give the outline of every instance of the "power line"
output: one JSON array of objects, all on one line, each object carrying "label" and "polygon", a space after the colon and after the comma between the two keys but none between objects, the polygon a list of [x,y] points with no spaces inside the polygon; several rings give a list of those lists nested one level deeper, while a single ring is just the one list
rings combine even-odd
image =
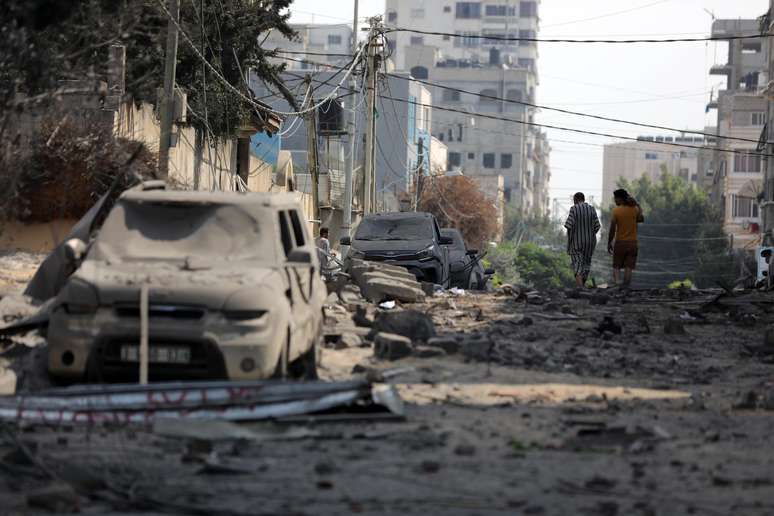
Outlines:
[{"label": "power line", "polygon": [[247,96],[234,86],[204,57],[188,35],[176,19],[167,9],[162,0],[157,0],[158,4],[167,16],[173,23],[176,27],[178,31],[197,56],[224,85],[235,94],[250,105],[257,110],[272,113],[276,115],[295,116],[300,116],[314,111],[334,97],[341,86],[354,69],[355,65],[357,64],[365,46],[361,48],[357,55],[353,57],[352,61],[347,72],[338,86],[324,99],[315,105],[300,111],[286,112],[276,111],[265,105],[259,103]]},{"label": "power line", "polygon": [[621,40],[609,39],[575,39],[553,38],[519,37],[500,36],[479,34],[472,34],[452,33],[403,28],[389,28],[384,31],[385,34],[396,32],[406,32],[416,34],[471,39],[480,39],[498,41],[504,41],[546,43],[571,43],[612,44],[658,43],[700,42],[717,41],[727,41],[762,38],[774,36],[774,34],[764,33],[746,35],[728,36],[715,36],[691,38],[645,39],[625,39]]},{"label": "power line", "polygon": [[310,55],[321,56],[344,57],[350,58],[355,57],[351,54],[345,53],[328,53],[324,52],[304,51],[294,51],[277,48],[271,52],[274,53],[278,53],[296,55]]},{"label": "power line", "polygon": [[543,26],[542,28],[564,26],[572,24],[601,19],[631,12],[643,9],[669,1],[670,0],[659,0],[648,4],[609,13],[581,19],[553,24]]},{"label": "power line", "polygon": [[[522,125],[552,129],[583,134],[628,140],[633,141],[643,141],[633,137],[597,132],[525,121],[493,115],[481,113],[476,113],[454,108],[435,106],[414,101],[380,95],[382,98],[386,98],[401,102],[408,103],[437,110],[457,113],[472,117],[482,118],[513,123]],[[660,145],[703,150],[717,150],[712,147],[689,145],[671,142],[661,142],[655,141],[650,143]],[[737,149],[728,149],[723,152],[744,155],[754,155],[759,156],[774,157],[774,154],[767,154],[755,152],[748,152]]]},{"label": "power line", "polygon": [[627,124],[647,128],[679,132],[683,134],[694,134],[708,137],[748,142],[757,144],[759,140],[717,135],[700,131],[683,130],[665,126],[643,123],[608,117],[546,106],[518,100],[505,98],[443,85],[438,83],[416,78],[409,76],[408,77],[397,74],[387,73],[386,75],[408,81],[412,81],[442,89],[475,96],[482,98],[540,109],[559,112],[560,113],[617,123]]}]

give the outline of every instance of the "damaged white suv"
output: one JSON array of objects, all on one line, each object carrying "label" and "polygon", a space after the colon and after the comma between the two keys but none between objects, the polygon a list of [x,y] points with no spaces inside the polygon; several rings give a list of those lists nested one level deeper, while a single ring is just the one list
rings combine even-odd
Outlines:
[{"label": "damaged white suv", "polygon": [[109,213],[97,237],[88,245],[79,241],[69,243],[70,248],[85,251],[72,253],[77,268],[57,297],[48,327],[49,371],[55,377],[78,381],[136,381],[139,374],[139,346],[141,335],[141,295],[147,292],[149,379],[259,379],[290,376],[308,378],[316,377],[317,343],[321,339],[326,288],[320,277],[318,257],[297,198],[294,194],[173,191],[136,188],[123,193]]}]

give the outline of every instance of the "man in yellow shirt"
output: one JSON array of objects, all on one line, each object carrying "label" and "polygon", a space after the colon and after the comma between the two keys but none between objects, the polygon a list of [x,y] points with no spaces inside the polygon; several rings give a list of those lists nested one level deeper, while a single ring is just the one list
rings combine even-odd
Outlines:
[{"label": "man in yellow shirt", "polygon": [[612,211],[612,215],[608,241],[608,252],[613,255],[613,280],[615,284],[619,284],[620,269],[624,269],[623,287],[627,288],[631,285],[632,274],[635,269],[638,255],[637,224],[644,221],[641,208],[635,200],[623,189],[614,191],[614,199],[616,206]]}]

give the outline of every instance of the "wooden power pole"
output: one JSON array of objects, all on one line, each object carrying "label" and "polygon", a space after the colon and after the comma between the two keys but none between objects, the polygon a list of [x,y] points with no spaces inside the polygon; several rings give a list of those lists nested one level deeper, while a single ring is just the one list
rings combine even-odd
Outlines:
[{"label": "wooden power pole", "polygon": [[171,17],[168,24],[166,47],[163,93],[161,101],[159,149],[159,177],[164,180],[168,179],[169,151],[171,144],[172,127],[174,116],[175,82],[178,39],[178,28],[180,8],[178,0],[169,0],[168,10]]},{"label": "wooden power pole", "polygon": [[364,192],[363,213],[367,214],[372,212],[375,202],[375,139],[376,105],[379,61],[377,39],[377,28],[381,23],[381,16],[369,18],[370,28],[368,38],[368,46],[366,84],[366,93],[367,97],[365,157],[364,178]]},{"label": "wooden power pole", "polygon": [[[315,235],[317,235],[321,224],[321,219],[319,207],[319,168],[318,145],[317,114],[317,110],[312,110],[308,113],[307,124],[307,134],[308,138],[307,145],[307,154],[308,168],[312,182],[312,194]],[[311,75],[307,74],[305,80],[307,84],[307,91],[308,105],[305,107],[308,109],[314,106]]]}]

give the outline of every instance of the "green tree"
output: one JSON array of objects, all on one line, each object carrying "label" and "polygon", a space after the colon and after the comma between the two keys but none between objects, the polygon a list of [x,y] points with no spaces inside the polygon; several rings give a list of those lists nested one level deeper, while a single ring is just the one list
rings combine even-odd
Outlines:
[{"label": "green tree", "polygon": [[519,244],[509,241],[501,244],[490,253],[489,259],[497,272],[496,280],[502,283],[509,283],[524,282],[538,289],[546,290],[569,287],[574,284],[574,278],[570,268],[570,262],[568,256],[563,252],[543,247],[531,242],[524,242]]},{"label": "green tree", "polygon": [[[168,17],[163,8],[167,0],[3,0],[0,4],[0,110],[8,109],[15,95],[22,93],[31,96],[55,91],[62,79],[83,79],[91,76],[102,77],[106,71],[108,46],[122,43],[127,49],[126,89],[134,100],[155,103],[157,89],[163,85],[164,56]],[[226,81],[249,96],[244,77],[249,68],[273,90],[283,95],[294,107],[297,103],[278,75],[283,67],[271,64],[259,43],[261,37],[271,31],[277,31],[290,39],[296,36],[288,24],[290,0],[257,1],[251,0],[181,0],[180,26],[197,49]],[[237,96],[210,70],[206,69],[201,59],[181,34],[179,44],[176,82],[187,94],[192,113],[192,124],[207,130],[202,116],[206,113],[209,127],[216,136],[232,136],[252,110],[251,106]]]}]

